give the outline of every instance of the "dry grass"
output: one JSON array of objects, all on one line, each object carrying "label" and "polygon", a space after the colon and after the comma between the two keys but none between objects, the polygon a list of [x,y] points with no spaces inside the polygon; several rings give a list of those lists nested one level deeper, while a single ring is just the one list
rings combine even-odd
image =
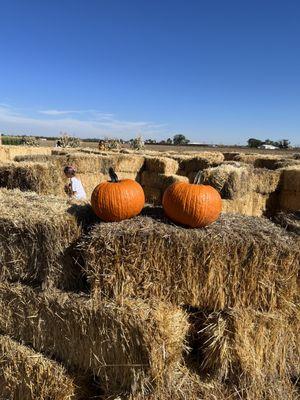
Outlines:
[{"label": "dry grass", "polygon": [[67,400],[74,399],[75,391],[75,385],[73,381],[67,374],[64,368],[55,362],[50,360],[30,349],[14,341],[7,336],[0,336],[0,399],[5,400],[47,400]]},{"label": "dry grass", "polygon": [[[251,306],[260,310],[272,310],[278,308],[284,308],[293,301],[298,290],[297,281],[299,270],[299,247],[290,235],[267,219],[263,218],[227,214],[222,216],[217,222],[206,228],[200,229],[188,229],[174,225],[163,219],[140,216],[128,221],[96,225],[81,245],[87,275],[94,291],[102,298],[121,298],[134,297],[149,298],[156,297],[177,304],[186,304],[209,309],[219,309],[236,306]],[[150,211],[155,217],[155,210]]]},{"label": "dry grass", "polygon": [[75,290],[80,283],[81,270],[72,263],[73,246],[80,235],[86,223],[91,223],[94,217],[89,205],[71,205],[65,201],[55,197],[38,196],[36,193],[13,191],[2,189],[0,193],[0,251],[1,255],[0,264],[1,279],[13,281],[19,280],[33,284],[46,285],[56,285]]},{"label": "dry grass", "polygon": [[25,286],[1,284],[0,289],[0,330],[5,333],[32,346],[36,350],[54,356],[67,366],[91,372],[100,377],[103,388],[109,393],[130,392],[134,393],[150,391],[163,380],[172,380],[172,373],[182,359],[182,354],[185,350],[185,338],[188,327],[186,314],[176,307],[154,301],[149,305],[139,300],[127,301],[122,304],[111,303],[100,303],[83,296],[68,294],[53,290],[40,293]]}]

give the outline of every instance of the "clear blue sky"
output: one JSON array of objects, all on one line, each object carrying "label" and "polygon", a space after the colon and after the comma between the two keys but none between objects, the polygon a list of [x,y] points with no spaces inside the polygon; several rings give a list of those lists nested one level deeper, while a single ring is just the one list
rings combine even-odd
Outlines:
[{"label": "clear blue sky", "polygon": [[183,133],[193,141],[221,143],[245,143],[249,137],[277,139],[289,137],[294,144],[300,144],[300,1],[252,0],[180,1],[176,0],[0,0],[0,132],[7,133],[23,132],[37,134],[56,135],[61,131],[67,131],[82,137],[100,137],[105,136],[130,138],[140,132],[147,138],[165,138],[176,133]]}]

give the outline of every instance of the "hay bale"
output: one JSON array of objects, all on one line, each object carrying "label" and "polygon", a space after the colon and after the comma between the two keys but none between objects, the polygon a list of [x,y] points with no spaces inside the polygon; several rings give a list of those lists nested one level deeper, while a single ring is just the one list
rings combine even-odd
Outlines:
[{"label": "hay bale", "polygon": [[51,148],[49,147],[42,147],[20,146],[1,146],[0,144],[0,161],[5,161],[5,162],[14,160],[16,156],[27,155],[39,154],[50,155],[51,153]]},{"label": "hay bale", "polygon": [[200,229],[188,229],[168,223],[164,220],[140,216],[117,224],[113,223],[102,224],[94,227],[80,245],[85,262],[86,273],[93,290],[100,297],[126,298],[132,297],[168,299],[175,304],[188,304],[198,307],[206,307],[210,309],[221,309],[238,305],[255,307],[266,310],[282,308],[295,297],[297,290],[297,275],[299,271],[299,248],[291,236],[267,219],[263,218],[227,214],[221,216],[218,221],[206,228]]},{"label": "hay bale", "polygon": [[73,246],[81,234],[84,221],[94,218],[89,206],[72,206],[65,201],[55,197],[38,196],[34,193],[27,193],[2,189],[0,193],[0,273],[1,279],[6,279],[12,281],[21,281],[41,285],[56,285],[63,287],[76,289],[81,283],[81,270],[73,262]]},{"label": "hay bale", "polygon": [[253,187],[256,192],[262,194],[269,194],[276,191],[280,190],[281,186],[281,178],[282,172],[279,170],[271,170],[260,168],[254,168],[252,177]]},{"label": "hay bale", "polygon": [[141,175],[141,183],[143,187],[150,187],[163,190],[163,191],[170,185],[175,182],[188,182],[188,178],[183,176],[177,175],[169,175],[159,174],[154,172],[148,171],[144,171]]},{"label": "hay bale", "polygon": [[94,155],[86,154],[78,152],[67,155],[67,162],[76,166],[78,173],[91,173],[98,174],[99,172],[103,174],[107,174],[109,167],[113,167],[117,173],[120,172],[138,173],[141,169],[144,163],[144,157],[140,155],[131,155],[116,153],[111,153],[107,155]]},{"label": "hay bale", "polygon": [[231,165],[225,164],[227,165],[221,165],[217,167],[205,169],[202,176],[202,183],[212,186],[219,191],[223,199],[234,199],[242,197],[251,191],[253,187],[252,176],[252,170],[248,167],[238,167]]},{"label": "hay bale", "polygon": [[0,335],[0,399],[28,400],[43,400],[47,399],[56,400],[67,400],[74,398],[75,390],[75,385],[73,381],[67,374],[64,368],[57,363],[46,358],[40,354],[14,341],[7,336]]},{"label": "hay bale", "polygon": [[291,384],[291,374],[300,367],[299,333],[298,325],[294,323],[295,318],[299,324],[299,313],[297,309],[287,313],[278,312],[269,313],[256,311],[252,309],[243,309],[236,308],[210,313],[198,311],[191,315],[192,326],[192,341],[194,361],[198,362],[198,370],[200,374],[209,376],[222,382],[229,382],[239,388],[248,388],[248,392],[254,392],[258,398],[265,398],[264,396],[276,381],[282,382],[286,385]]},{"label": "hay bale", "polygon": [[163,190],[152,187],[150,187],[147,186],[143,188],[145,195],[146,202],[150,204],[157,205],[161,205],[162,203],[162,191]]},{"label": "hay bale", "polygon": [[288,231],[290,231],[299,235],[300,235],[300,212],[291,213],[279,212],[278,214],[274,216],[273,221],[281,226]]},{"label": "hay bale", "polygon": [[0,187],[5,187],[9,189],[13,189],[17,188],[23,191],[33,191],[42,194],[51,194],[59,196],[65,196],[64,190],[65,180],[61,170],[58,169],[55,165],[47,163],[23,162],[13,162],[11,163],[5,163],[0,166]]},{"label": "hay bale", "polygon": [[175,160],[171,158],[165,157],[146,157],[145,160],[145,169],[148,171],[169,175],[176,174],[178,169],[178,162]]},{"label": "hay bale", "polygon": [[264,168],[273,170],[277,168],[277,163],[280,161],[285,160],[279,155],[264,155],[252,153],[248,154],[243,153],[239,153],[233,157],[233,160],[249,164],[251,164],[256,168]]},{"label": "hay bale", "polygon": [[139,300],[125,301],[121,304],[109,302],[102,303],[92,300],[87,296],[63,293],[55,290],[39,292],[28,287],[20,285],[9,285],[1,283],[0,288],[0,330],[5,333],[32,346],[36,350],[47,354],[51,354],[62,361],[67,366],[90,372],[101,378],[103,388],[110,394],[124,392],[136,392],[150,390],[160,383],[161,379],[167,380],[172,378],[172,371],[176,369],[186,348],[185,341],[188,325],[185,313],[175,306],[154,301],[150,305]]},{"label": "hay bale", "polygon": [[279,201],[280,195],[276,193],[266,194],[257,193],[253,192],[246,195],[240,198],[234,199],[222,199],[222,213],[229,213],[240,214],[248,216],[253,216],[260,217],[266,215],[271,215],[275,213],[278,209],[279,205]]},{"label": "hay bale", "polygon": [[282,170],[282,189],[285,191],[291,191],[298,192],[298,195],[300,195],[300,167],[290,167]]},{"label": "hay bale", "polygon": [[25,155],[15,156],[14,159],[15,162],[39,162],[37,163],[51,162],[54,158],[54,156],[52,155],[39,154],[37,155]]},{"label": "hay bale", "polygon": [[187,175],[192,172],[197,172],[201,170],[221,164],[224,160],[223,154],[219,152],[203,152],[196,156],[190,157],[192,156],[180,156],[174,157],[179,163],[179,170],[178,175]]}]

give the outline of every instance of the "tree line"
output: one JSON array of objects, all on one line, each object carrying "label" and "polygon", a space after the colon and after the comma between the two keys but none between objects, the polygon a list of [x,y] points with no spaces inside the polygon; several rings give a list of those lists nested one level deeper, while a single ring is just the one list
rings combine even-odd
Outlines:
[{"label": "tree line", "polygon": [[284,139],[276,141],[273,141],[269,139],[266,139],[265,142],[255,138],[251,138],[246,142],[248,143],[248,147],[253,148],[258,148],[263,145],[272,145],[279,148],[284,149],[286,149],[290,147],[290,142],[288,139]]}]

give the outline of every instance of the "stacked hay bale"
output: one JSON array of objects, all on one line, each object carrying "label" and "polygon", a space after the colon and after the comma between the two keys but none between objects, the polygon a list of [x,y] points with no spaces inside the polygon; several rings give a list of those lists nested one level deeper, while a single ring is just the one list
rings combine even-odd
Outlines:
[{"label": "stacked hay bale", "polygon": [[40,155],[42,156],[38,156],[38,162],[32,162],[28,161],[24,162],[16,162],[4,163],[0,165],[0,187],[5,187],[9,189],[13,189],[17,188],[23,191],[33,191],[42,194],[52,194],[56,196],[65,196],[64,190],[64,186],[66,182],[60,169],[52,162],[51,163],[43,162],[47,156]]},{"label": "stacked hay bale", "polygon": [[[108,395],[131,394],[164,393],[166,389],[175,393],[173,378],[183,374],[181,364],[186,348],[186,338],[188,323],[185,312],[176,306],[156,300],[149,302],[137,299],[119,302],[114,299],[100,301],[85,294],[74,294],[80,290],[87,290],[75,246],[77,240],[95,221],[89,206],[68,204],[64,201],[54,197],[39,196],[34,193],[27,193],[2,189],[0,193],[1,216],[0,227],[0,266],[1,276],[0,299],[0,331],[40,352],[47,357],[51,356],[73,371],[80,371],[85,376],[94,375],[100,379],[101,387]],[[57,287],[65,290],[60,292]],[[42,390],[37,386],[36,391]]]},{"label": "stacked hay bale", "polygon": [[[53,358],[67,368],[66,376],[95,376],[103,391],[103,399],[119,398],[123,400],[180,400],[219,399],[268,400],[297,399],[299,394],[294,383],[300,376],[299,290],[300,258],[299,237],[264,218],[225,213],[216,223],[204,229],[187,229],[173,224],[166,220],[160,209],[150,208],[141,216],[118,223],[101,223],[93,214],[89,205],[72,205],[59,198],[2,189],[0,193],[0,277],[0,332],[42,354],[45,359]],[[199,161],[199,157],[167,158],[119,155],[112,159],[111,155],[93,155],[75,153],[56,157],[59,168],[66,162],[75,163],[78,171],[98,169],[106,178],[107,168],[112,165],[117,172],[135,170],[145,187],[151,187],[154,175],[161,185],[172,179],[191,180],[196,168],[203,169],[203,179],[218,188],[225,200],[231,204],[253,192],[267,197],[281,188],[282,171],[261,169],[233,164],[217,165],[219,159]],[[36,385],[35,397],[42,396],[43,386]],[[10,381],[6,377],[4,386],[13,393]],[[33,374],[29,377],[31,384],[38,378]],[[74,398],[72,383],[69,396]]]},{"label": "stacked hay bale", "polygon": [[141,184],[143,188],[145,193],[146,201],[151,204],[157,205],[161,204],[163,192],[169,185],[177,181],[188,181],[187,177],[176,175],[179,167],[177,161],[171,158],[165,157],[149,157],[149,156],[145,158],[144,170],[141,175]]},{"label": "stacked hay bale", "polygon": [[270,170],[263,168],[253,168],[253,166],[245,164],[227,164],[225,163],[217,167],[205,169],[203,172],[203,183],[208,184],[216,188],[220,193],[223,200],[223,212],[230,212],[239,213],[245,215],[260,216],[266,213],[272,213],[276,211],[279,206],[279,193],[281,186],[281,170]]},{"label": "stacked hay bale", "polygon": [[21,146],[14,146],[0,145],[0,161],[3,162],[12,161],[14,160],[16,156],[27,155],[37,155],[35,154],[50,155],[51,153],[51,148],[49,147],[43,147]]},{"label": "stacked hay bale", "polygon": [[[299,293],[300,252],[299,240],[268,220],[263,218],[227,214],[214,224],[204,229],[187,229],[169,224],[160,214],[156,218],[139,217],[116,224],[111,223],[94,227],[81,245],[87,277],[91,285],[92,294],[98,299],[113,298],[120,302],[141,298],[147,301],[154,298],[185,308],[190,315],[191,330],[189,344],[193,351],[185,359],[190,370],[195,372],[199,379],[193,388],[190,398],[271,399],[281,399],[284,392],[285,398],[298,399],[297,388],[292,384],[300,376]],[[207,393],[204,389],[203,383],[211,386]],[[220,393],[216,397],[217,387]]]},{"label": "stacked hay bale", "polygon": [[2,280],[19,281],[41,286],[57,286],[70,289],[76,289],[82,287],[80,267],[72,261],[75,255],[73,248],[86,223],[94,218],[89,205],[72,205],[56,197],[39,196],[35,193],[25,193],[17,190],[11,191],[1,188],[0,193],[0,276]]},{"label": "stacked hay bale", "polygon": [[185,182],[193,181],[195,176],[198,171],[211,166],[219,164],[223,161],[223,154],[216,152],[204,152],[193,155],[181,155],[183,156],[169,155],[168,157],[156,156],[146,156],[140,181],[145,191],[146,201],[152,204],[157,205],[161,204],[163,193],[170,184],[180,181]]},{"label": "stacked hay bale", "polygon": [[90,299],[87,295],[69,294],[53,290],[41,292],[19,284],[0,284],[0,330],[5,333],[32,346],[36,350],[49,355],[53,355],[68,367],[91,373],[101,378],[101,386],[107,394],[132,393],[146,393],[168,381],[177,368],[182,359],[188,325],[184,312],[177,307],[168,305],[155,301],[150,304],[137,300],[125,301],[121,304],[112,301],[99,303],[99,301]]},{"label": "stacked hay bale", "polygon": [[70,164],[76,167],[78,177],[82,182],[88,197],[89,197],[97,184],[105,180],[109,179],[108,172],[109,167],[113,167],[117,172],[120,179],[133,179],[140,180],[140,175],[144,162],[144,157],[140,155],[130,155],[112,152],[105,154],[88,154],[81,152],[69,152],[59,153],[51,156],[43,155],[33,155],[16,157],[16,163],[6,164],[0,165],[0,187],[15,188],[19,188],[22,190],[28,190],[35,191],[40,194],[51,194],[65,196],[64,187],[66,180],[63,173],[63,168]]}]

